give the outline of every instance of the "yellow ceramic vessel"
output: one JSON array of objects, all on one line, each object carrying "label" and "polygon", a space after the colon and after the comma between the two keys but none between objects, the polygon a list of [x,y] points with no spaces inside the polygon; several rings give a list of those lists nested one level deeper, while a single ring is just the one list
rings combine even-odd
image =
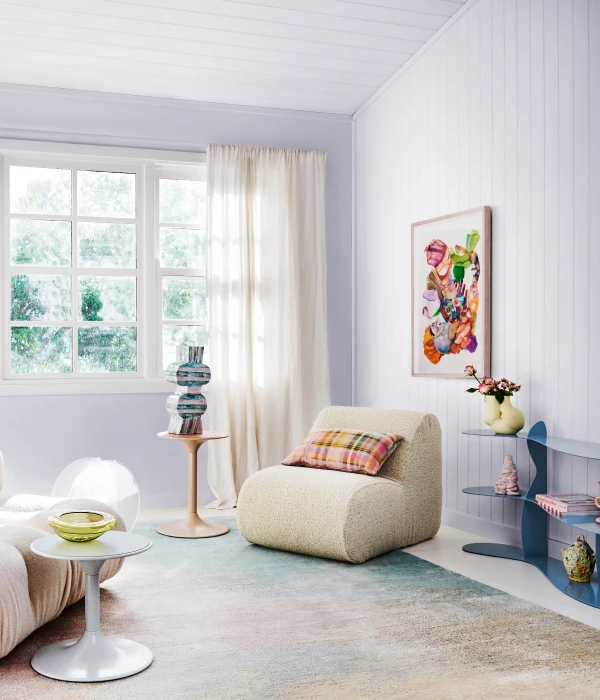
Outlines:
[{"label": "yellow ceramic vessel", "polygon": [[491,427],[496,434],[512,435],[517,433],[524,427],[525,421],[524,413],[519,409],[513,406],[509,396],[505,396],[502,403],[499,403],[494,396],[484,396],[484,422]]},{"label": "yellow ceramic vessel", "polygon": [[92,541],[113,528],[116,524],[116,518],[110,514],[99,511],[65,511],[65,512],[54,514],[48,518],[48,523],[61,538],[73,542],[87,542]]}]

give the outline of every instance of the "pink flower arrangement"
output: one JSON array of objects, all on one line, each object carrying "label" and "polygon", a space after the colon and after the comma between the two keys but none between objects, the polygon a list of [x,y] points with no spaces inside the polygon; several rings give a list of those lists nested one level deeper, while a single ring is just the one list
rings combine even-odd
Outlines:
[{"label": "pink flower arrangement", "polygon": [[485,396],[491,396],[495,397],[498,403],[502,403],[505,396],[512,396],[521,389],[521,386],[505,378],[497,379],[485,376],[481,380],[477,376],[477,371],[473,365],[467,365],[464,371],[465,375],[475,379],[478,383],[478,388],[472,387],[466,390],[469,393],[479,393]]}]

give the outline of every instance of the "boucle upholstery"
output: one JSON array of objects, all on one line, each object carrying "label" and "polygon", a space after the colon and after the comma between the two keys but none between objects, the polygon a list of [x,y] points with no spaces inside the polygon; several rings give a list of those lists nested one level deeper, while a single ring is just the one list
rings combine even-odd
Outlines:
[{"label": "boucle upholstery", "polygon": [[273,548],[358,563],[392,550],[435,537],[441,522],[442,479],[441,431],[437,418],[431,414],[397,410],[348,407],[330,407],[321,412],[311,429],[351,429],[403,434],[404,439],[383,466],[376,477],[364,475],[280,465],[259,471],[245,482],[239,495],[237,511],[240,532],[250,542]]},{"label": "boucle upholstery", "polygon": [[[38,496],[4,496],[0,494],[0,658],[6,655],[20,642],[37,628],[58,616],[64,609],[84,597],[84,574],[79,564],[73,561],[51,559],[34,554],[30,548],[31,542],[53,531],[47,524],[48,513],[69,509],[100,510],[114,514],[117,518],[116,530],[126,531],[125,523],[116,512],[104,504],[90,499],[61,499]],[[101,571],[100,577],[102,581],[114,576],[122,566],[123,559],[106,561]]]}]

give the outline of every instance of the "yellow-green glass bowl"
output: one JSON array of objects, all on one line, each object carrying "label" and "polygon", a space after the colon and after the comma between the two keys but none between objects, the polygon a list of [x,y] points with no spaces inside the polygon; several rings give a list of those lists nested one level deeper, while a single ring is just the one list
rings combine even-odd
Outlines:
[{"label": "yellow-green glass bowl", "polygon": [[99,537],[106,532],[114,528],[116,524],[116,518],[108,513],[97,511],[66,511],[52,515],[48,519],[48,523],[61,538],[73,542],[89,542]]}]

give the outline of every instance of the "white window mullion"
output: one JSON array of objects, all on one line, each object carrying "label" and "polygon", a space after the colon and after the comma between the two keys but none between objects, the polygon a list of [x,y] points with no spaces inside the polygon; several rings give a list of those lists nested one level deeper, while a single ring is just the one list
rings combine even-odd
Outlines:
[{"label": "white window mullion", "polygon": [[46,214],[33,213],[29,214],[17,213],[11,213],[10,216],[11,219],[27,220],[50,221],[61,221],[68,222],[72,220],[72,215]]},{"label": "white window mullion", "polygon": [[0,354],[2,375],[0,379],[0,384],[10,371],[10,359],[11,341],[10,318],[11,299],[9,266],[10,260],[10,240],[9,187],[8,164],[5,158],[0,154],[0,240],[0,291],[0,331],[2,336],[0,344]]},{"label": "white window mullion", "polygon": [[147,369],[146,358],[148,346],[145,335],[146,313],[145,314],[146,282],[145,276],[147,267],[145,263],[146,246],[145,244],[147,236],[146,218],[147,214],[146,209],[147,194],[145,176],[145,166],[136,171],[135,185],[136,189],[136,265],[135,269],[136,307],[136,373],[147,377]]},{"label": "white window mullion", "polygon": [[[81,276],[89,276],[100,277],[104,276],[111,277],[138,277],[138,270],[134,268],[113,268],[105,267],[101,268],[83,267],[77,267],[76,270],[77,274]],[[50,268],[46,268],[47,271]]]},{"label": "white window mullion", "polygon": [[32,321],[10,321],[9,324],[12,327],[69,327],[73,326],[72,321],[42,320],[36,320]]},{"label": "white window mullion", "polygon": [[157,366],[160,357],[158,339],[161,332],[161,327],[156,312],[156,285],[159,279],[156,273],[156,263],[159,251],[158,244],[158,233],[156,225],[158,218],[158,192],[157,188],[154,163],[147,163],[145,169],[145,178],[144,182],[146,195],[145,220],[145,248],[137,254],[140,261],[144,254],[145,292],[143,299],[145,319],[145,332],[144,339],[146,351],[145,359],[146,363],[145,368],[146,376],[153,378],[157,377]]},{"label": "white window mullion", "polygon": [[162,275],[168,277],[179,277],[181,276],[199,278],[204,278],[207,276],[197,268],[185,268],[181,267],[177,268],[167,267],[162,267],[161,270]]},{"label": "white window mullion", "polygon": [[161,228],[180,229],[191,230],[206,231],[206,224],[199,222],[194,223],[159,223],[157,227]]},{"label": "white window mullion", "polygon": [[118,321],[78,321],[78,327],[81,328],[109,327],[126,327],[130,328],[138,326],[138,321],[124,321],[120,320]]},{"label": "white window mullion", "polygon": [[72,172],[72,223],[71,227],[72,233],[71,262],[72,268],[71,283],[72,323],[72,349],[73,357],[72,359],[73,375],[78,376],[78,319],[79,315],[78,294],[78,276],[77,272],[78,262],[78,239],[77,216],[77,170],[73,167]]}]

